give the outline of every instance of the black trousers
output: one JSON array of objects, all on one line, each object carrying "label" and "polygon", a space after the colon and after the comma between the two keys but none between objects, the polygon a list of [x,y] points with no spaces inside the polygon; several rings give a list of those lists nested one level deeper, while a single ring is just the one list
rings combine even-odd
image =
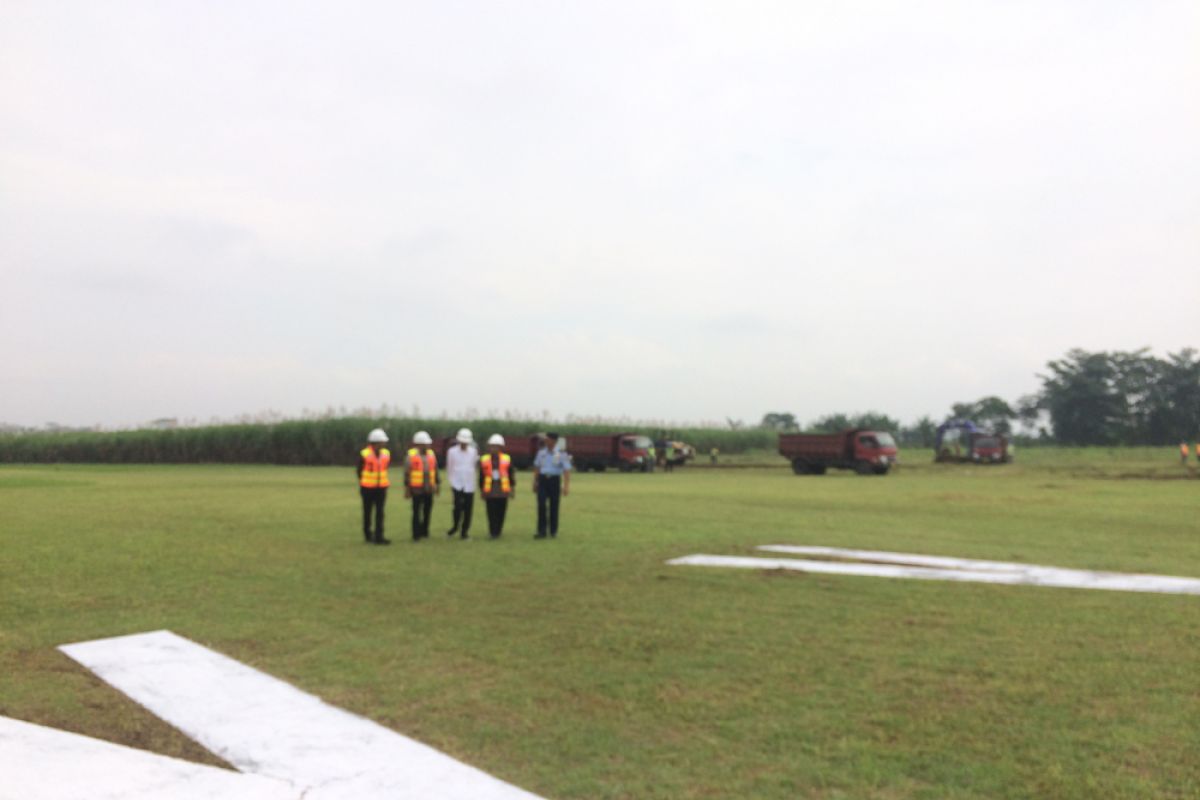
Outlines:
[{"label": "black trousers", "polygon": [[453,490],[453,520],[452,531],[459,531],[461,521],[461,535],[466,539],[471,524],[474,501],[474,493],[458,490]]},{"label": "black trousers", "polygon": [[508,502],[508,498],[501,497],[499,498],[485,498],[487,512],[489,525],[489,533],[492,538],[498,538],[501,536],[507,509]]},{"label": "black trousers", "polygon": [[[360,494],[362,498],[363,510],[363,533],[365,540],[369,542],[382,540],[384,536],[384,510],[387,494],[387,488],[376,488],[360,487]],[[372,514],[373,510],[375,519],[374,530],[372,535]]]},{"label": "black trousers", "polygon": [[412,495],[412,539],[416,540],[428,537],[430,516],[433,502],[433,493]]},{"label": "black trousers", "polygon": [[544,535],[548,532],[550,536],[556,536],[558,530],[559,516],[559,507],[561,495],[561,476],[549,476],[541,475],[538,480],[538,498],[537,531],[538,535]]}]

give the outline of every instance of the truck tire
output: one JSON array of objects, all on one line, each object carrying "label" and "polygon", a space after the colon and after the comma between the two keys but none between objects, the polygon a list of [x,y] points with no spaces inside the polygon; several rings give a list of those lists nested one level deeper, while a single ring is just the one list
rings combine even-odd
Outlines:
[{"label": "truck tire", "polygon": [[594,472],[601,473],[605,472],[607,467],[603,464],[597,464],[592,467]]},{"label": "truck tire", "polygon": [[826,465],[810,465],[809,468],[811,474],[818,475],[822,475],[826,474],[827,469]]},{"label": "truck tire", "polygon": [[809,466],[803,459],[795,459],[792,463],[792,468],[795,475],[804,475],[809,473]]},{"label": "truck tire", "polygon": [[875,468],[868,461],[858,461],[855,465],[855,471],[860,475],[871,475],[875,474]]},{"label": "truck tire", "polygon": [[889,472],[890,466],[880,466],[874,468],[874,474],[882,476],[885,475]]}]

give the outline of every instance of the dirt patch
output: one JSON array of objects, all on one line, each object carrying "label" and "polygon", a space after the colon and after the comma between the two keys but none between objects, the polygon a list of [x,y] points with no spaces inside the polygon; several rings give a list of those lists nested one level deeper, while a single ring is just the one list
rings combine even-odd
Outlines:
[{"label": "dirt patch", "polygon": [[0,707],[0,714],[29,722],[168,756],[227,769],[231,766],[134,702],[54,648],[10,652],[0,659],[0,671],[21,675],[33,684],[19,706]]}]

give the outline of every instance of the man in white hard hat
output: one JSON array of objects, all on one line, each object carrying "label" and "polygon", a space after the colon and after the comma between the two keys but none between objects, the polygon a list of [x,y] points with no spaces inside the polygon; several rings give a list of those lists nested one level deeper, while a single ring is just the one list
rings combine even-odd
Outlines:
[{"label": "man in white hard hat", "polygon": [[476,472],[479,461],[479,454],[474,442],[472,432],[466,428],[461,428],[455,438],[456,444],[447,451],[446,460],[446,470],[453,495],[453,523],[446,536],[452,536],[458,532],[461,524],[461,539],[468,539],[471,524],[476,486]]},{"label": "man in white hard hat", "polygon": [[432,448],[432,438],[426,431],[418,431],[413,437],[413,446],[407,453],[405,465],[405,497],[412,500],[412,535],[414,542],[429,536],[429,522],[434,494],[440,493],[437,457]]},{"label": "man in white hard hat", "polygon": [[[390,540],[384,538],[384,510],[389,483],[388,470],[391,455],[389,450],[384,446],[388,440],[386,433],[380,428],[375,428],[368,434],[366,447],[361,450],[357,471],[363,507],[363,534],[366,542],[384,545],[390,544]],[[373,510],[375,519],[374,531],[372,532],[371,518]]]},{"label": "man in white hard hat", "polygon": [[501,537],[508,501],[515,497],[516,476],[511,457],[502,451],[506,442],[501,434],[493,434],[488,440],[488,453],[479,460],[479,479],[482,493],[485,500],[488,517],[490,538],[495,539]]}]

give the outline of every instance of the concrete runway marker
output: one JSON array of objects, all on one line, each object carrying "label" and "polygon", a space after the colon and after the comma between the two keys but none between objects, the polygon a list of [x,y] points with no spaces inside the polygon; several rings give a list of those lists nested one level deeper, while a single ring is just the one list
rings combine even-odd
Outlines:
[{"label": "concrete runway marker", "polygon": [[785,569],[810,573],[949,581],[1139,592],[1200,595],[1200,578],[1079,570],[1029,564],[814,546],[764,545],[757,549],[769,552],[832,557],[851,560],[837,561],[696,554],[666,561],[668,565],[721,567],[752,569]]},{"label": "concrete runway marker", "polygon": [[43,800],[74,798],[262,798],[266,800],[362,800],[410,798],[417,800],[536,800],[540,798],[392,730],[333,706],[286,683],[165,630],[63,646],[60,650],[240,770],[241,774],[172,759],[0,717],[0,799]]}]

